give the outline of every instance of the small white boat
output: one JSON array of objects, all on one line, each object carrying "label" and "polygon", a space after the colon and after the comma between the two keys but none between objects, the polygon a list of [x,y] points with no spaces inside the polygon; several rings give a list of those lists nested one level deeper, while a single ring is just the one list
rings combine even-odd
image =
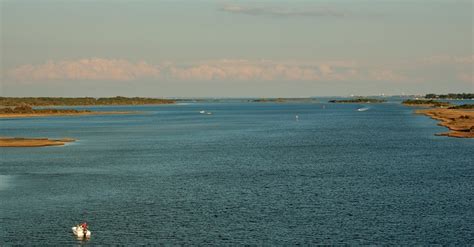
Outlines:
[{"label": "small white boat", "polygon": [[206,114],[206,111],[202,110],[198,112],[201,114]]},{"label": "small white boat", "polygon": [[212,115],[212,112],[206,112],[207,115]]},{"label": "small white boat", "polygon": [[360,108],[356,110],[361,112],[363,111],[366,111],[370,108],[366,107],[362,107],[364,108]]},{"label": "small white boat", "polygon": [[72,231],[75,236],[79,238],[90,238],[91,234],[92,233],[88,230],[87,229],[85,234],[81,226],[79,225],[76,226],[72,227]]}]

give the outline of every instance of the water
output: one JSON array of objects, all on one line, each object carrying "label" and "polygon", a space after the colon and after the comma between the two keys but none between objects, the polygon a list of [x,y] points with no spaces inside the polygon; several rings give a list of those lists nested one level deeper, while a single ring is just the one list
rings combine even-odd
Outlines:
[{"label": "water", "polygon": [[[140,114],[12,119],[1,119],[0,136],[47,137],[51,138],[74,137],[80,141],[60,147],[28,148],[0,148],[0,244],[24,245],[117,244],[133,245],[156,244],[281,244],[445,244],[474,245],[474,192],[473,140],[433,136],[446,130],[436,125],[436,121],[412,113],[412,109],[396,103],[372,105],[368,111],[358,112],[359,104],[325,104],[216,103],[148,106],[90,107],[94,110],[140,110]],[[77,241],[69,229],[84,219],[88,222],[93,235],[88,242]],[[212,111],[213,115],[198,114],[200,110]]]}]

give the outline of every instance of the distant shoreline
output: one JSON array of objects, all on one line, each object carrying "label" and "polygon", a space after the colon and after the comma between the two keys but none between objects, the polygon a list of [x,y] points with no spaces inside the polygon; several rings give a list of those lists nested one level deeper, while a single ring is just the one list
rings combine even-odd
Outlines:
[{"label": "distant shoreline", "polygon": [[137,112],[132,112],[134,111],[128,112],[111,111],[107,112],[99,112],[95,111],[97,112],[74,112],[60,113],[62,112],[56,113],[8,113],[0,114],[0,118],[19,118],[40,117],[61,116],[78,116],[97,115],[115,115],[132,114],[139,113]]},{"label": "distant shoreline", "polygon": [[133,112],[111,111],[95,111],[85,110],[67,109],[47,108],[43,108],[35,109],[29,105],[24,104],[14,107],[8,107],[0,108],[0,118],[13,118],[32,117],[55,116],[66,116],[87,115],[91,115],[124,114],[128,114]]},{"label": "distant shoreline", "polygon": [[407,99],[409,100],[404,100],[402,103],[403,105],[417,107],[447,107],[454,106],[448,102],[444,102],[432,100],[415,100]]},{"label": "distant shoreline", "polygon": [[[67,107],[71,107],[69,108],[76,107],[107,107],[126,106],[157,106],[170,105],[174,105],[178,103],[154,103],[152,104],[108,104],[88,105],[35,105],[34,108],[37,109],[48,108],[53,107],[51,108]],[[0,105],[0,107],[6,107],[8,106],[4,106]]]},{"label": "distant shoreline", "polygon": [[356,103],[363,104],[378,104],[386,102],[387,101],[383,99],[369,98],[356,98],[354,99],[346,99],[338,100],[332,99],[334,100],[329,100],[328,103],[332,103],[347,104],[352,104]]},{"label": "distant shoreline", "polygon": [[432,104],[414,104],[402,103],[402,105],[413,107],[428,108],[436,107]]},{"label": "distant shoreline", "polygon": [[127,97],[117,96],[115,97],[105,97],[101,98],[85,97],[0,97],[0,106],[7,106],[13,107],[21,105],[28,105],[33,107],[46,106],[82,106],[115,105],[136,105],[159,104],[173,104],[177,102],[175,100],[163,99],[152,98],[134,97]]},{"label": "distant shoreline", "polygon": [[36,147],[57,146],[61,146],[66,144],[67,143],[76,141],[75,139],[69,138],[58,139],[38,138],[20,138],[4,137],[0,137],[0,147]]}]

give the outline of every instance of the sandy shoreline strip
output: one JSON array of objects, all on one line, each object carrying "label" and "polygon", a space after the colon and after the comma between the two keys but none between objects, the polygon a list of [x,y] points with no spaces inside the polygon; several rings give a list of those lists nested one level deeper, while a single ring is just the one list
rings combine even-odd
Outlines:
[{"label": "sandy shoreline strip", "polygon": [[59,116],[73,116],[94,115],[110,115],[135,114],[140,112],[126,112],[112,111],[110,112],[84,112],[70,113],[72,112],[64,113],[59,112],[57,113],[12,113],[0,114],[0,118],[19,118],[38,117]]},{"label": "sandy shoreline strip", "polygon": [[433,104],[413,104],[403,103],[403,105],[412,107],[416,107],[427,108],[435,107],[435,105]]},{"label": "sandy shoreline strip", "polygon": [[16,138],[4,137],[0,137],[0,147],[37,147],[54,146],[58,146],[63,145],[70,142],[74,142],[75,140],[76,139],[67,138],[59,139],[37,138]]},{"label": "sandy shoreline strip", "polygon": [[448,108],[432,108],[428,109],[416,110],[415,113],[419,114],[423,114],[432,118],[433,119],[441,121],[438,125],[446,127],[451,131],[437,134],[435,134],[441,136],[445,136],[461,138],[474,138],[474,110],[446,109]]}]

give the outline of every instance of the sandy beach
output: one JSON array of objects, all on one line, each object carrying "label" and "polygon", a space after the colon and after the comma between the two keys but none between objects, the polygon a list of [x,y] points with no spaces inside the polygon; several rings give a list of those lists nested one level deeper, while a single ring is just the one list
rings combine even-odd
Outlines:
[{"label": "sandy beach", "polygon": [[72,116],[93,115],[103,115],[124,114],[129,114],[138,113],[136,112],[125,112],[114,111],[110,112],[64,112],[50,113],[52,112],[44,113],[0,113],[0,118],[19,118],[38,117],[59,116]]},{"label": "sandy beach", "polygon": [[73,142],[76,140],[69,138],[58,139],[38,138],[18,138],[4,137],[0,137],[0,147],[35,147],[54,146],[58,146],[63,145],[69,142]]},{"label": "sandy beach", "polygon": [[474,110],[446,109],[448,108],[434,108],[430,109],[415,110],[417,114],[423,114],[437,120],[441,121],[438,125],[446,127],[451,131],[447,132],[438,134],[437,135],[453,137],[462,138],[474,138]]}]

